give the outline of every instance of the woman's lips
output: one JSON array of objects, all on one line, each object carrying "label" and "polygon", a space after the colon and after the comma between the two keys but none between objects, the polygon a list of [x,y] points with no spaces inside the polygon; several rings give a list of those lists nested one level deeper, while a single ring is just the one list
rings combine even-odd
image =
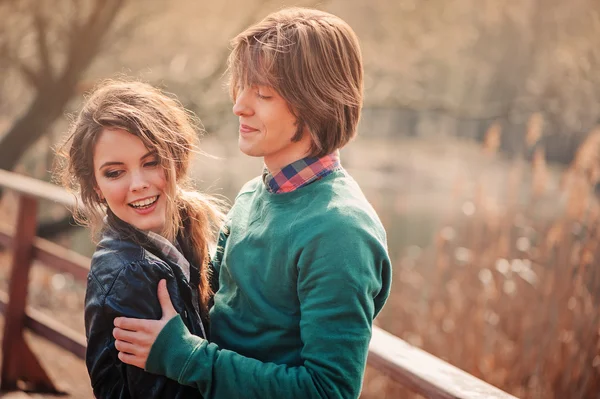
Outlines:
[{"label": "woman's lips", "polygon": [[150,206],[146,208],[139,208],[131,207],[135,212],[141,215],[145,215],[150,213],[154,211],[155,210],[160,199],[160,195],[155,202]]}]

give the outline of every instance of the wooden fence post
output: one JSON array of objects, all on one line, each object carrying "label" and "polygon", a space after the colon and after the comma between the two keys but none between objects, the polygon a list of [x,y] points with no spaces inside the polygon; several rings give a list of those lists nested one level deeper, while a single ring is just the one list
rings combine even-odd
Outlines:
[{"label": "wooden fence post", "polygon": [[[35,235],[37,223],[37,199],[20,194],[19,203],[19,208],[12,250],[13,254],[11,275],[9,285],[9,296],[5,314],[5,321],[2,346],[2,369],[0,383],[0,391],[16,390],[24,388],[29,391],[52,393],[61,393],[54,385],[25,340],[23,335],[28,287],[28,278],[33,256],[33,242]],[[19,382],[24,385],[20,387]]]}]

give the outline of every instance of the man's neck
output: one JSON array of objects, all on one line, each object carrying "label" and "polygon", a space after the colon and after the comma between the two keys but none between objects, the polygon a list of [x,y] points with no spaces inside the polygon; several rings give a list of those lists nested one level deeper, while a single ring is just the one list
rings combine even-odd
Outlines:
[{"label": "man's neck", "polygon": [[301,150],[291,154],[285,154],[285,156],[277,156],[277,155],[263,158],[264,163],[270,173],[274,175],[286,166],[291,164],[308,156],[309,154],[307,150]]},{"label": "man's neck", "polygon": [[284,167],[289,165],[299,160],[304,158],[306,156],[301,156],[291,160],[287,159],[280,162],[275,162],[271,160],[264,159],[264,163],[266,167],[270,174],[274,175],[281,171]]},{"label": "man's neck", "polygon": [[299,160],[309,156],[312,145],[312,139],[309,132],[305,131],[300,140],[292,143],[276,153],[273,153],[263,158],[264,163],[270,173],[275,174],[288,165]]}]

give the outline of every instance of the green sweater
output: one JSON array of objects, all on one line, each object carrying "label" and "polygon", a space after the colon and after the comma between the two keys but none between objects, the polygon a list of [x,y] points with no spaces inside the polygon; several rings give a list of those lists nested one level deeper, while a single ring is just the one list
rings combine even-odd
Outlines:
[{"label": "green sweater", "polygon": [[338,170],[318,181],[290,193],[270,194],[259,177],[244,185],[237,197],[221,236],[226,245],[214,262],[219,284],[211,311],[211,342],[190,334],[178,317],[171,320],[160,333],[150,352],[146,367],[148,371],[167,376],[184,384],[195,385],[205,398],[357,398],[360,392],[374,317],[378,314],[390,293],[391,266],[387,251],[385,232],[376,214],[353,179],[343,170]]}]

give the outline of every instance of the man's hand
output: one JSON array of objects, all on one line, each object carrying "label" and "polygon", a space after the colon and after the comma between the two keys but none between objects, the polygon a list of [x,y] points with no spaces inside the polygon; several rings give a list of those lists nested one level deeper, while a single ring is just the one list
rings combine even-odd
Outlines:
[{"label": "man's hand", "polygon": [[162,279],[158,285],[158,297],[162,310],[162,316],[160,320],[150,320],[120,317],[115,318],[114,323],[115,327],[113,331],[113,335],[116,339],[115,346],[119,352],[118,357],[123,362],[144,369],[152,346],[160,332],[170,319],[178,315],[172,304],[166,285],[166,280]]}]

